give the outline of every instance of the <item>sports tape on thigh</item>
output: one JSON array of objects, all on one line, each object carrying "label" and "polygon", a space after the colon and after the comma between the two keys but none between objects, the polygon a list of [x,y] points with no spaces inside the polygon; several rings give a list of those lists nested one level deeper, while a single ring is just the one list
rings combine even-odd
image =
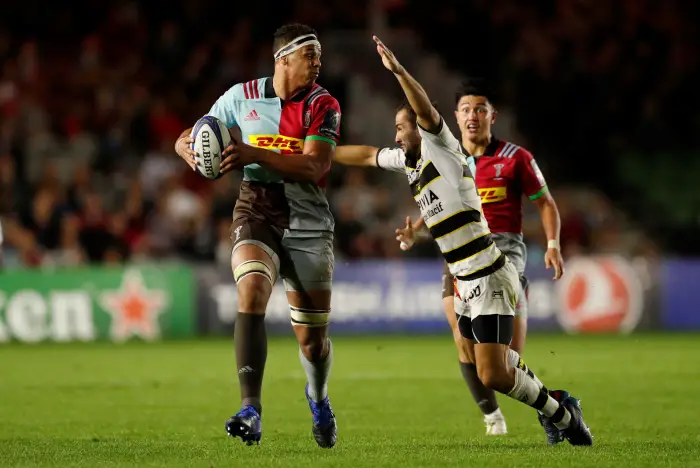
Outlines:
[{"label": "sports tape on thigh", "polygon": [[328,325],[329,323],[330,310],[325,310],[309,309],[290,306],[291,319],[291,323],[295,325],[311,327],[319,327]]},{"label": "sports tape on thigh", "polygon": [[263,261],[257,260],[250,260],[243,262],[236,267],[233,272],[235,281],[238,282],[244,277],[251,274],[255,274],[263,276],[269,281],[271,285],[274,285],[275,280],[275,276],[270,268]]}]

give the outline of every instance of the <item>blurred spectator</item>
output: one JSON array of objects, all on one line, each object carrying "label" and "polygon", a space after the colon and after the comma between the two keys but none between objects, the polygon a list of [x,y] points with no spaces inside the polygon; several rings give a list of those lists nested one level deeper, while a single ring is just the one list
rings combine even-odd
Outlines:
[{"label": "blurred spectator", "polygon": [[[367,2],[294,0],[273,10],[264,23],[258,20],[256,4],[240,4],[232,20],[222,21],[232,6],[203,10],[192,0],[174,0],[165,15],[159,2],[77,0],[70,4],[43,2],[41,18],[34,15],[33,4],[16,3],[3,10],[4,22],[0,32],[0,203],[6,264],[31,266],[171,258],[229,263],[229,228],[241,174],[210,182],[194,174],[173,154],[173,142],[188,122],[193,122],[234,82],[271,71],[270,25],[293,20],[309,22],[320,31],[365,28],[372,24],[367,12],[384,13],[392,27],[420,36],[424,44],[461,72],[487,75],[520,118],[517,126],[546,169],[562,215],[562,244],[565,255],[610,251],[653,254],[659,247],[628,222],[620,207],[658,228],[664,209],[649,218],[646,201],[639,201],[655,182],[646,169],[663,148],[671,166],[689,151],[697,158],[694,136],[700,133],[695,86],[699,79],[697,4],[675,1],[566,2],[518,2],[498,0],[427,2],[407,0],[383,0],[370,10]],[[329,201],[336,218],[337,258],[434,256],[431,244],[402,253],[394,241],[394,230],[417,211],[407,190],[393,190],[393,174],[334,167],[328,182]],[[544,239],[537,214],[527,202],[523,230],[534,252]],[[699,222],[691,202],[686,203],[686,222]],[[656,196],[657,206],[669,207],[668,197]],[[581,182],[596,189],[580,189]]]}]

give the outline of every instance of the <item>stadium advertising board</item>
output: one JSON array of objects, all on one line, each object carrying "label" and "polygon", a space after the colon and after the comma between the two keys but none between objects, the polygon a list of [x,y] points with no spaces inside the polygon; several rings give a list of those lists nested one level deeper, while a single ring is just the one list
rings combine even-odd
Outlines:
[{"label": "stadium advertising board", "polygon": [[671,259],[664,261],[662,269],[662,275],[664,282],[661,296],[661,303],[663,312],[662,326],[667,329],[676,330],[700,330],[700,296],[699,292],[700,286],[700,262],[691,260]]},{"label": "stadium advertising board", "polygon": [[194,282],[191,270],[186,267],[136,267],[124,269],[118,268],[93,268],[52,271],[21,270],[0,272],[0,342],[17,341],[32,343],[47,341],[60,342],[106,340],[120,342],[133,338],[139,338],[147,341],[162,338],[191,336],[195,330],[193,317],[194,301]]},{"label": "stadium advertising board", "polygon": [[[542,266],[535,265],[528,269],[530,288],[529,326],[531,330],[564,330],[571,333],[606,332],[613,333],[628,333],[635,329],[655,326],[657,319],[654,311],[658,310],[653,275],[648,265],[641,266],[619,257],[582,257],[568,261],[565,279],[555,283],[551,279],[553,273]],[[332,327],[334,333],[363,333],[408,332],[425,333],[448,332],[441,301],[441,274],[442,264],[438,261],[369,261],[354,263],[340,263],[336,265],[332,304]],[[198,293],[199,329],[205,334],[231,334],[236,312],[236,291],[230,271],[203,268],[197,271],[200,288]],[[284,331],[290,329],[288,308],[283,288],[278,283],[268,306],[267,322],[271,331]]]}]

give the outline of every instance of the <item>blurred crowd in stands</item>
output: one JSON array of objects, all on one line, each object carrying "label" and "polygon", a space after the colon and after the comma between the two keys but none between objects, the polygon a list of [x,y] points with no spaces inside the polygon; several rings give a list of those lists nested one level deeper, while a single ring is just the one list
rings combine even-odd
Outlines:
[{"label": "blurred crowd in stands", "polygon": [[[300,0],[268,9],[263,21],[255,4],[221,3],[221,10],[200,8],[197,1],[149,2],[124,1],[53,3],[30,0],[13,4],[0,21],[0,219],[3,235],[2,253],[5,265],[46,266],[147,259],[229,260],[229,225],[240,179],[235,175],[211,183],[195,175],[174,155],[173,144],[180,132],[202,115],[222,92],[235,82],[271,73],[271,34],[276,26],[290,20],[310,23],[320,31],[368,28],[367,2]],[[694,86],[699,80],[692,17],[674,1],[656,2],[636,0],[613,2],[544,1],[532,9],[527,1],[489,0],[432,2],[401,0],[381,0],[382,10],[393,28],[411,30],[456,70],[489,76],[516,111],[524,142],[542,162],[562,216],[562,240],[565,255],[605,251],[651,255],[656,246],[619,212],[625,202],[610,155],[638,151],[641,167],[652,150],[682,151],[700,131],[700,119],[687,108],[695,102]],[[337,259],[402,256],[392,234],[406,216],[418,214],[407,191],[399,195],[385,186],[386,173],[333,168],[328,193],[336,218]],[[524,233],[534,253],[541,249],[543,235],[537,212],[526,202]],[[343,103],[343,83],[326,84],[320,80]],[[436,254],[429,244],[409,254],[417,257]]]}]

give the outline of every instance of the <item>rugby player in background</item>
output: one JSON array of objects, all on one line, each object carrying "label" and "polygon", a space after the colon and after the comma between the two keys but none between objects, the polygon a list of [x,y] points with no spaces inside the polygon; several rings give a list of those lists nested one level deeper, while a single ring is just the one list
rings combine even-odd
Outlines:
[{"label": "rugby player in background", "polygon": [[542,415],[549,442],[556,443],[566,439],[573,445],[592,445],[592,436],[584,421],[578,400],[563,391],[550,392],[523,362],[518,353],[509,347],[513,337],[515,308],[521,287],[518,273],[512,262],[497,248],[481,211],[481,202],[471,173],[465,161],[462,145],[453,135],[419,83],[411,76],[382,42],[375,37],[378,52],[385,67],[393,73],[405,93],[408,103],[398,109],[395,117],[396,141],[400,148],[379,148],[368,146],[340,146],[335,155],[335,160],[343,164],[359,166],[375,166],[406,174],[412,192],[431,235],[435,240],[454,278],[455,297],[459,299],[461,306],[456,308],[458,329],[469,345],[468,351],[474,358],[479,378],[487,388],[497,391],[536,409]]},{"label": "rugby player in background", "polygon": [[[332,346],[328,336],[332,276],[334,268],[333,241],[334,222],[325,194],[325,183],[338,139],[341,115],[338,102],[328,91],[316,84],[321,65],[321,46],[313,29],[302,24],[289,24],[277,30],[273,40],[274,76],[235,85],[219,98],[208,113],[225,123],[228,128],[239,128],[243,142],[235,142],[223,152],[222,173],[243,168],[244,177],[233,213],[231,265],[238,292],[238,311],[235,323],[234,339],[242,409],[225,423],[227,433],[250,444],[260,441],[262,434],[262,409],[261,392],[267,353],[267,341],[264,320],[267,304],[278,276],[284,280],[293,328],[300,347],[299,357],[308,379],[305,392],[312,415],[312,431],[317,444],[324,448],[334,447],[337,437],[337,425],[329,400],[327,387],[333,356]],[[194,169],[191,128],[182,133],[175,146],[176,152]]]},{"label": "rugby player in background", "polygon": [[[461,132],[461,144],[481,198],[482,209],[495,243],[514,265],[519,273],[521,288],[515,313],[514,334],[510,347],[522,356],[527,332],[527,301],[528,281],[524,274],[527,257],[526,247],[522,233],[522,196],[527,196],[538,208],[547,241],[547,250],[544,257],[545,267],[554,269],[553,280],[559,279],[565,269],[559,246],[560,220],[556,204],[532,155],[526,149],[511,142],[497,139],[492,133],[491,128],[497,117],[497,112],[493,104],[493,93],[482,78],[467,79],[457,94],[455,115]],[[479,379],[474,361],[468,352],[468,342],[461,336],[456,322],[453,280],[446,263],[443,275],[443,307],[452,330],[459,357],[462,374],[477,404],[483,413],[487,435],[500,435],[508,433],[505,419],[498,405],[494,391],[485,387]],[[418,238],[425,240],[426,236],[415,236],[416,231],[425,225],[422,218],[413,223],[408,217],[406,226],[397,230],[397,240],[401,241],[401,249],[408,250]]]}]

